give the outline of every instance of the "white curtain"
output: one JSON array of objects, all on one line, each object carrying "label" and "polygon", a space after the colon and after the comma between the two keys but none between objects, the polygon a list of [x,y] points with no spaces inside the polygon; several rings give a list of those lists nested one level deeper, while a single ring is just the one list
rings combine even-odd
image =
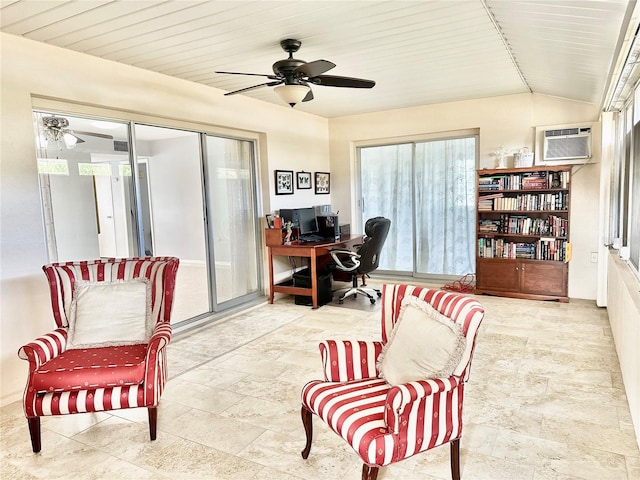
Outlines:
[{"label": "white curtain", "polygon": [[415,153],[416,271],[420,273],[451,275],[463,275],[475,271],[474,239],[475,233],[475,177],[476,157],[475,137],[427,142],[416,144]]},{"label": "white curtain", "polygon": [[411,194],[413,144],[400,144],[387,146],[361,148],[360,152],[361,170],[361,188],[363,201],[362,216],[362,225],[371,217],[382,216],[391,219],[390,231],[380,257],[379,270],[410,272],[413,268],[413,218]]},{"label": "white curtain", "polygon": [[360,149],[361,188],[363,201],[362,214],[362,224],[369,218],[380,215],[391,219],[391,228],[381,257],[380,270],[436,275],[461,275],[475,271],[474,249],[476,137],[461,138],[363,148]]}]

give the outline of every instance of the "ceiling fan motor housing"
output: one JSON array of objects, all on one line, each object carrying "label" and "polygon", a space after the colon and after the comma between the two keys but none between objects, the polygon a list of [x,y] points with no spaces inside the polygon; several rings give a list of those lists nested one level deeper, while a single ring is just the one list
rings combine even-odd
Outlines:
[{"label": "ceiling fan motor housing", "polygon": [[293,58],[293,54],[299,50],[301,43],[299,40],[291,39],[285,39],[280,42],[281,48],[290,55],[288,58],[275,62],[272,67],[274,74],[284,76],[285,80],[285,84],[297,84],[299,83],[298,79],[302,77],[303,73],[295,73],[295,71],[298,67],[307,63],[303,60]]},{"label": "ceiling fan motor housing", "polygon": [[68,127],[69,123],[67,119],[62,117],[48,116],[50,117],[44,117],[42,120],[44,126],[49,128],[58,129],[62,129]]},{"label": "ceiling fan motor housing", "polygon": [[278,61],[273,64],[273,70],[276,75],[280,75],[284,76],[287,84],[290,82],[296,84],[298,79],[304,76],[301,72],[296,73],[295,71],[298,67],[307,63],[305,61],[292,58],[282,60]]}]

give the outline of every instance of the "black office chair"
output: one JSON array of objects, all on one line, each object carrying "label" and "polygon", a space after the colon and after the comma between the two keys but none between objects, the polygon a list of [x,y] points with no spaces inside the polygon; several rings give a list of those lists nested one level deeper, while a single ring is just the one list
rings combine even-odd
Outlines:
[{"label": "black office chair", "polygon": [[[391,223],[389,219],[382,217],[375,217],[365,221],[365,236],[364,243],[359,246],[356,251],[344,250],[334,250],[330,252],[334,262],[328,266],[336,271],[348,273],[353,286],[339,297],[338,303],[342,304],[346,297],[361,295],[367,296],[373,305],[377,299],[373,295],[381,296],[381,291],[365,286],[364,276],[378,268],[381,251],[387,237]],[[364,284],[358,287],[358,279],[362,275]]]}]

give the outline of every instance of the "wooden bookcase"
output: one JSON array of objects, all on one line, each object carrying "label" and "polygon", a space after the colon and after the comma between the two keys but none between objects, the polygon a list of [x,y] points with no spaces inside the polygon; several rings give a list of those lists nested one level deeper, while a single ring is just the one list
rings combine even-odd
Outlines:
[{"label": "wooden bookcase", "polygon": [[531,299],[568,301],[568,262],[571,256],[569,237],[571,166],[541,167],[506,169],[483,169],[477,171],[476,234],[476,293]]}]

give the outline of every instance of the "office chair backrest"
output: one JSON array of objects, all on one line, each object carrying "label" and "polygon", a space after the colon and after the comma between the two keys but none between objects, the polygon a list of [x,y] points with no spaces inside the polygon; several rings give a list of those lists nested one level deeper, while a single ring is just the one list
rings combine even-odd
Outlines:
[{"label": "office chair backrest", "polygon": [[391,223],[389,219],[382,217],[375,217],[366,221],[365,226],[365,233],[366,237],[363,245],[359,248],[358,252],[361,264],[358,269],[358,273],[365,274],[378,269],[380,254],[386,240],[390,227]]}]

